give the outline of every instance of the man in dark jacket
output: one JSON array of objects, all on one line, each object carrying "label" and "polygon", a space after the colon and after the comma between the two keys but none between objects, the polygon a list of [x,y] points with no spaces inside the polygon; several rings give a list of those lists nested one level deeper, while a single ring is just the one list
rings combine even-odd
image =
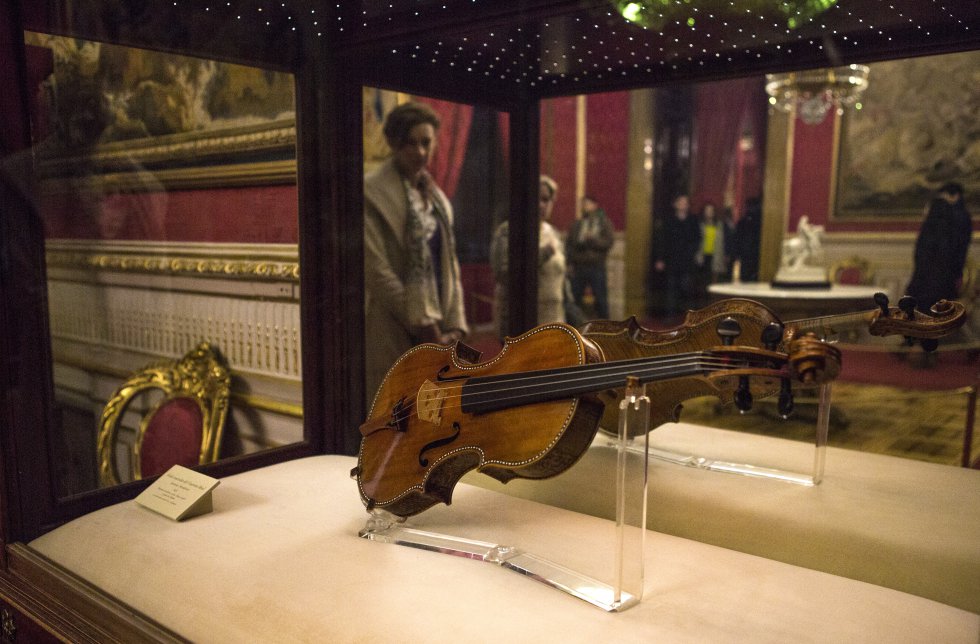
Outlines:
[{"label": "man in dark jacket", "polygon": [[672,212],[663,218],[654,240],[653,265],[655,276],[662,278],[664,298],[663,310],[666,315],[673,315],[683,312],[690,304],[693,291],[693,281],[696,269],[696,257],[701,245],[701,228],[699,223],[690,211],[690,203],[687,195],[679,195],[674,199]]},{"label": "man in dark jacket", "polygon": [[926,311],[939,299],[955,299],[957,295],[972,235],[972,225],[971,218],[964,205],[962,185],[955,183],[948,183],[941,188],[929,205],[915,245],[913,274],[906,290],[907,294],[915,298],[919,309]]},{"label": "man in dark jacket", "polygon": [[569,266],[571,288],[575,302],[579,307],[584,308],[583,301],[586,287],[590,287],[594,297],[595,316],[601,319],[607,319],[609,315],[606,259],[613,242],[613,228],[604,211],[593,197],[586,195],[582,200],[582,215],[573,225],[566,241],[566,255]]}]

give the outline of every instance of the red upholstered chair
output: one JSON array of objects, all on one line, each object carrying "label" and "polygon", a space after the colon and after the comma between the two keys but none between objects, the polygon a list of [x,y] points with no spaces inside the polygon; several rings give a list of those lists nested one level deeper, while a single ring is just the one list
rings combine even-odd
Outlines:
[{"label": "red upholstered chair", "polygon": [[[230,373],[219,353],[204,341],[180,359],[151,365],[134,374],[119,387],[106,405],[101,418],[97,449],[101,485],[109,485],[160,475],[175,464],[191,467],[215,461],[218,456],[228,405],[230,386]],[[138,426],[131,420],[135,417],[140,418]]]},{"label": "red upholstered chair", "polygon": [[874,274],[869,262],[859,257],[853,257],[837,262],[831,266],[830,273],[830,282],[838,284],[863,285],[868,285],[873,284]]}]

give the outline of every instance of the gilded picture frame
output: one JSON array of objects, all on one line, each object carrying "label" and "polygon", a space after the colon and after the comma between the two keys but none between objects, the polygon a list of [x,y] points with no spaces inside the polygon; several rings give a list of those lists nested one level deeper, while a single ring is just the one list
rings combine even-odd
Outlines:
[{"label": "gilded picture frame", "polygon": [[964,186],[968,209],[975,215],[980,214],[980,127],[976,118],[980,107],[980,50],[946,55],[870,63],[869,84],[858,108],[848,108],[841,118],[835,170],[836,182],[831,217],[840,220],[918,219],[938,188],[948,182],[957,182]]},{"label": "gilded picture frame", "polygon": [[104,186],[140,191],[148,171],[154,176],[153,189],[184,189],[296,183],[296,133],[294,77],[285,72],[40,33],[24,32],[29,66],[39,81],[35,101],[35,145],[42,177],[49,181],[90,175]]}]

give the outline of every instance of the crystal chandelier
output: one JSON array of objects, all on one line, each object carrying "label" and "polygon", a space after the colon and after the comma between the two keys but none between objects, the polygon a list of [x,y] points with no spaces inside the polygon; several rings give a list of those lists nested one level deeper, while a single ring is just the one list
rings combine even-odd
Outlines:
[{"label": "crystal chandelier", "polygon": [[787,113],[795,109],[799,117],[807,124],[817,124],[822,122],[831,108],[836,108],[838,114],[843,114],[843,108],[855,105],[867,87],[869,68],[863,65],[849,65],[839,67],[799,71],[766,75],[766,90],[770,97],[769,102],[773,107]]}]

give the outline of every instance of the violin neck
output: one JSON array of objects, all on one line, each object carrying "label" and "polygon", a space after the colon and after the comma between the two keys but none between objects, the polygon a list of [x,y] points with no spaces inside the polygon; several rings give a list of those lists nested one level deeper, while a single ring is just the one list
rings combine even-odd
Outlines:
[{"label": "violin neck", "polygon": [[702,351],[665,357],[643,358],[583,365],[546,370],[470,378],[462,387],[461,398],[462,410],[467,413],[485,413],[519,406],[572,398],[608,389],[623,388],[629,375],[637,377],[641,383],[645,383],[701,374],[709,370],[702,360]]},{"label": "violin neck", "polygon": [[793,327],[803,332],[813,332],[822,337],[826,337],[847,329],[858,328],[866,326],[875,314],[875,310],[851,313],[806,318],[790,321],[785,323],[787,327]]}]

